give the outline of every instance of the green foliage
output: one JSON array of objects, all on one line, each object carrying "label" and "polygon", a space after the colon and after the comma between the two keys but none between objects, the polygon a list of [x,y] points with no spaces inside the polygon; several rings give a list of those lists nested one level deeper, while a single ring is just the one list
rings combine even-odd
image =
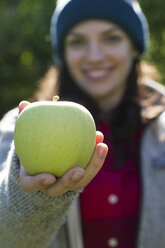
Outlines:
[{"label": "green foliage", "polygon": [[36,87],[36,83],[44,73],[52,62],[52,55],[49,31],[50,25],[50,21],[55,5],[55,1],[45,0],[14,0],[11,1],[7,0],[1,0],[0,5],[0,37],[1,35],[0,42],[0,116],[9,109],[17,105],[20,100],[29,98]]},{"label": "green foliage", "polygon": [[165,63],[165,4],[164,0],[158,0],[154,1],[150,0],[139,0],[139,2],[147,18],[149,23],[150,33],[150,43],[149,50],[145,58],[150,62],[156,65],[163,78],[163,82],[165,85],[165,73],[164,69]]},{"label": "green foliage", "polygon": [[[36,88],[37,82],[44,74],[52,63],[52,53],[49,33],[50,25],[50,21],[55,5],[55,0],[0,0],[0,78],[0,117],[8,110],[18,104],[20,100],[29,98]],[[165,60],[165,5],[164,0],[158,0],[154,1],[150,0],[139,0],[141,6],[149,22],[151,42],[150,43],[149,52],[145,55],[144,59],[156,65],[163,76],[163,83],[165,83],[165,74],[164,70]]]}]

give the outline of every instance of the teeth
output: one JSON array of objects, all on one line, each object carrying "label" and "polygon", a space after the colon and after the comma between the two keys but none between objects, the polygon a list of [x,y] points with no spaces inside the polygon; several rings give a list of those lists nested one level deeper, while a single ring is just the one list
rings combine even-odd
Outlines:
[{"label": "teeth", "polygon": [[89,75],[92,77],[101,77],[105,75],[105,71],[92,71],[88,73],[90,74]]}]

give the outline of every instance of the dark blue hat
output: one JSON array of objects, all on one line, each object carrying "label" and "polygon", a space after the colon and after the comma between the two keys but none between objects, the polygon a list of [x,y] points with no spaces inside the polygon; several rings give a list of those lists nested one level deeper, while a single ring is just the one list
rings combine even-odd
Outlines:
[{"label": "dark blue hat", "polygon": [[91,19],[99,19],[108,20],[113,22],[117,24],[126,31],[132,40],[134,44],[137,48],[140,54],[141,54],[146,50],[149,33],[148,28],[148,24],[144,15],[137,1],[135,0],[58,0],[56,8],[52,17],[51,26],[51,37],[54,55],[56,61],[60,61],[62,54],[62,50],[64,42],[66,35],[73,26],[80,22],[84,20]]}]

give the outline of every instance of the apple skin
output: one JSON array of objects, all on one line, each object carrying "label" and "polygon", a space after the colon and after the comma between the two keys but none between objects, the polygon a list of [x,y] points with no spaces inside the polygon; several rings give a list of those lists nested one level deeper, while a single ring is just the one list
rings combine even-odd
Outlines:
[{"label": "apple skin", "polygon": [[87,109],[81,105],[73,102],[65,101],[42,101],[38,102],[32,103],[23,110],[17,119],[14,132],[14,140],[16,152],[20,161],[30,175],[35,175],[39,173],[50,173],[58,177],[63,176],[71,167],[78,167],[85,168],[90,160],[94,150],[96,139],[96,126],[93,117]]}]

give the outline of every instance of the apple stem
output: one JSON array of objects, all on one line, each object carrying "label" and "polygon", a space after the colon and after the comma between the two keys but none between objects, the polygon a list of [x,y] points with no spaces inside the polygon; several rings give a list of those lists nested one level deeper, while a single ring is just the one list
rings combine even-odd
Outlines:
[{"label": "apple stem", "polygon": [[53,101],[58,101],[59,100],[59,96],[57,95],[55,96],[53,96]]}]

